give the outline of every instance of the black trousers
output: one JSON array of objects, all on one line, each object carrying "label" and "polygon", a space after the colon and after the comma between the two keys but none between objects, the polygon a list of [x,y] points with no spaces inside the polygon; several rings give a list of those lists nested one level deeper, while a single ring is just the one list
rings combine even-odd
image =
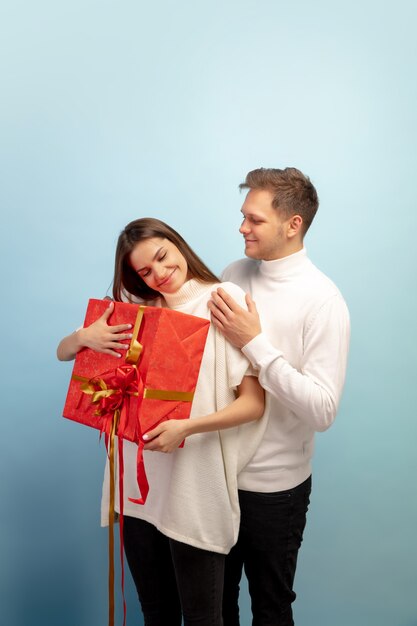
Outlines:
[{"label": "black trousers", "polygon": [[199,549],[168,538],[157,530],[152,524],[136,518],[125,516],[124,521],[124,548],[130,571],[135,583],[144,616],[145,626],[181,626],[183,617],[185,626],[222,626],[222,603],[225,555]]},{"label": "black trousers", "polygon": [[238,604],[239,588],[243,567],[247,576],[253,616],[253,626],[294,626],[292,611],[292,603],[296,597],[293,587],[298,551],[302,541],[311,490],[311,476],[306,481],[294,488],[285,491],[270,493],[262,493],[239,491],[239,498],[241,510],[241,523],[238,541],[226,559],[223,611],[224,626],[239,626],[239,608]]}]

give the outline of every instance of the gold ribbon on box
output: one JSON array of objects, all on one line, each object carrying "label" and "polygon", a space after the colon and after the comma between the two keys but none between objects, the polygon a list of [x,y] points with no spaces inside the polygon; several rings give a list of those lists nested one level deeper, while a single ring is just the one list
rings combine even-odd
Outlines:
[{"label": "gold ribbon on box", "polygon": [[[110,431],[108,446],[110,485],[109,518],[109,626],[114,626],[114,535],[115,497],[115,475],[114,438],[117,433],[121,412],[128,409],[129,398],[133,396],[164,401],[193,402],[194,392],[186,392],[171,390],[151,389],[144,387],[143,381],[137,366],[144,348],[138,340],[138,335],[142,324],[145,306],[141,305],[138,311],[132,333],[131,341],[125,357],[125,364],[89,379],[89,378],[73,374],[72,380],[80,382],[81,392],[91,396],[91,403],[99,405],[94,415],[111,417],[111,423],[110,427],[103,426],[103,430]],[[137,478],[142,497],[140,501],[132,500],[144,505],[149,489],[142,458],[143,442],[139,442],[138,447],[138,467]],[[123,540],[121,527],[122,586],[124,617],[123,625],[125,626],[126,618],[123,583],[124,574],[123,561]],[[122,471],[119,471],[120,493],[122,493],[123,478]],[[122,525],[123,513],[123,503],[121,497],[120,508],[120,517]]]}]

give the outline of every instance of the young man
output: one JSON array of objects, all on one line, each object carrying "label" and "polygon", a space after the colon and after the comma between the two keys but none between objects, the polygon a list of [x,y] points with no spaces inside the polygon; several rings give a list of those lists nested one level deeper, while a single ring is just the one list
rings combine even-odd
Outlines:
[{"label": "young man", "polygon": [[260,446],[239,477],[239,497],[241,509],[240,539],[227,558],[224,598],[224,626],[239,626],[238,594],[243,565],[248,579],[254,626],[293,626],[292,606],[295,596],[293,585],[298,551],[302,541],[311,487],[311,464],[315,431],[325,431],[335,419],[344,382],[350,330],[348,309],[335,284],[311,263],[303,246],[303,240],[318,208],[317,193],[310,180],[295,168],[277,169],[261,169],[250,171],[240,188],[249,190],[242,207],[243,220],[240,229],[245,241],[245,253],[248,258],[233,263],[224,272],[223,279],[238,283],[248,294],[246,298],[247,310],[239,306],[221,289],[213,293],[210,305],[213,322],[232,344],[242,349],[258,372],[260,382],[267,393],[268,426]]}]

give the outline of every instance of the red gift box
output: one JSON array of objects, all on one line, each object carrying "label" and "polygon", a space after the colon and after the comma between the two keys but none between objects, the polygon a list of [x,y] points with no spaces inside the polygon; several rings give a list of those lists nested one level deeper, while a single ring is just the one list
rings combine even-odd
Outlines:
[{"label": "red gift box", "polygon": [[[141,435],[166,419],[180,419],[189,417],[193,395],[197,380],[210,321],[161,307],[147,307],[125,303],[115,302],[110,321],[112,325],[131,323],[133,327],[133,337],[128,351],[120,359],[85,348],[76,355],[71,381],[63,413],[65,417],[95,428],[110,435],[115,411],[118,411],[115,434],[122,438],[141,444]],[[88,326],[99,318],[110,304],[107,300],[89,300],[84,326]]]},{"label": "red gift box", "polygon": [[[87,348],[77,353],[63,414],[65,417],[98,429],[110,437],[109,454],[112,471],[113,467],[113,439],[116,434],[120,440],[127,439],[138,444],[137,475],[141,498],[132,502],[144,504],[149,490],[142,454],[143,444],[142,435],[164,420],[189,418],[192,401],[209,326],[208,320],[164,308],[114,302],[114,310],[110,318],[112,325],[132,323],[133,329],[129,349],[123,353],[124,358],[99,353]],[[89,300],[84,326],[88,326],[99,318],[109,305],[108,300]],[[123,463],[121,442],[119,448],[119,459],[122,469]]]}]

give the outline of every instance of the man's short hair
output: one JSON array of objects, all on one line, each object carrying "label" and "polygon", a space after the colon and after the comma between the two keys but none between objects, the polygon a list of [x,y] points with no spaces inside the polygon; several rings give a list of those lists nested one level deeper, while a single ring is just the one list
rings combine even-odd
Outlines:
[{"label": "man's short hair", "polygon": [[288,167],[284,169],[261,168],[250,171],[247,175],[245,181],[239,185],[239,189],[260,190],[270,190],[273,194],[272,206],[287,219],[293,215],[301,215],[303,222],[303,235],[306,233],[312,222],[319,206],[319,201],[316,189],[308,177],[296,168]]}]

